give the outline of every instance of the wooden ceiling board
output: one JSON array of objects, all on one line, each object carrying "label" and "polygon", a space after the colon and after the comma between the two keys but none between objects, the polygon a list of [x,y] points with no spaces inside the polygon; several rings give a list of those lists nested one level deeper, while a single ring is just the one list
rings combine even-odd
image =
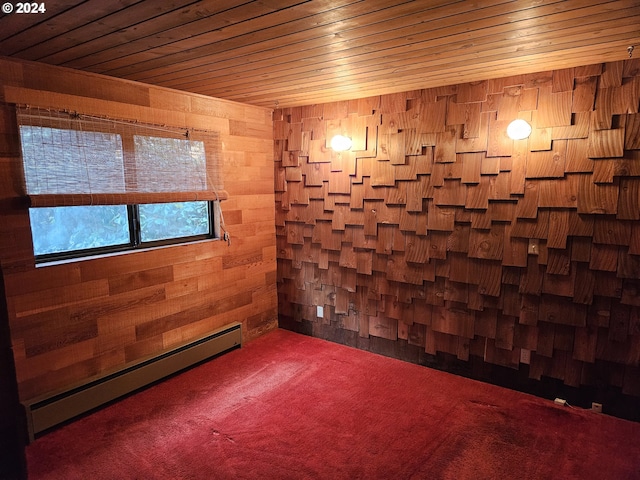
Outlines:
[{"label": "wooden ceiling board", "polygon": [[[484,48],[471,51],[460,51],[467,39],[456,41],[455,37],[444,39],[434,45],[424,45],[418,52],[408,51],[406,47],[399,47],[395,49],[371,52],[365,55],[355,57],[348,62],[344,59],[332,60],[328,67],[336,66],[333,70],[324,68],[324,64],[313,64],[305,70],[296,69],[284,71],[301,78],[308,78],[309,73],[320,71],[321,75],[314,75],[321,81],[338,81],[349,80],[355,84],[360,77],[366,77],[382,72],[397,78],[398,74],[409,75],[416,74],[424,77],[427,67],[435,68],[436,75],[441,68],[450,71],[465,71],[460,69],[478,68],[474,61],[484,56],[487,61],[499,61],[503,63],[508,57],[516,57],[519,51],[527,50],[530,55],[540,52],[546,55],[553,52],[554,46],[545,46],[542,42],[559,41],[565,41],[567,35],[577,36],[586,42],[601,38],[602,33],[594,31],[592,26],[580,25],[570,29],[563,29],[551,34],[538,34],[527,39],[527,43],[514,45],[511,39],[501,39],[493,35],[487,36]],[[620,29],[637,30],[638,16],[630,18],[624,16],[602,25],[603,30],[615,27],[619,30],[615,34],[620,35]],[[291,76],[287,75],[281,81],[288,81]],[[422,55],[425,51],[429,56]]]},{"label": "wooden ceiling board", "polygon": [[[108,40],[115,48],[102,49],[96,54],[88,52],[78,59],[70,55],[65,65],[77,68],[91,67],[100,74],[120,68],[124,65],[137,67],[138,62],[152,61],[167,55],[178,55],[179,59],[200,58],[200,54],[207,56],[229,41],[243,43],[262,40],[255,37],[257,33],[283,22],[286,26],[293,20],[311,12],[301,10],[299,0],[280,0],[279,16],[269,15],[274,10],[264,7],[260,1],[251,2],[250,9],[246,4],[224,9],[214,14],[185,23],[181,12],[169,19],[166,27],[160,28],[154,18],[136,26],[144,30],[132,39],[127,38],[127,31],[116,31],[107,38],[96,39],[95,43],[100,46]],[[321,11],[332,0],[325,0],[314,7]],[[161,64],[167,66],[166,61],[160,60]],[[255,38],[245,38],[246,34]]]},{"label": "wooden ceiling board", "polygon": [[[0,14],[0,21],[2,25],[2,29],[0,29],[0,43],[8,39],[28,31],[33,31],[34,26],[44,23],[44,19],[52,19],[63,13],[67,10],[76,6],[80,3],[76,0],[61,0],[47,5],[47,11],[46,15],[38,15],[37,18],[30,15],[16,15]],[[9,50],[2,54],[8,54]],[[135,1],[143,1],[141,0],[132,0]]]},{"label": "wooden ceiling board", "polygon": [[[563,69],[626,59],[628,46],[640,44],[640,3],[636,0],[437,0],[431,1],[361,0],[125,0],[109,2],[98,0],[49,0],[44,14],[5,14],[0,17],[0,55],[41,62],[272,108],[331,102],[497,78],[514,75]],[[566,85],[572,81],[571,71],[567,69]],[[553,88],[561,88],[558,78]]]},{"label": "wooden ceiling board", "polygon": [[[503,23],[483,30],[483,37],[472,38],[472,33],[463,31],[470,26],[460,25],[461,33],[455,33],[453,27],[449,29],[450,36],[431,38],[436,32],[432,31],[418,35],[413,33],[390,39],[390,33],[385,32],[385,40],[352,47],[353,42],[364,42],[363,38],[355,38],[297,53],[289,52],[276,58],[272,54],[266,58],[263,53],[247,57],[238,57],[233,65],[220,64],[207,66],[217,72],[216,88],[235,88],[242,83],[247,83],[245,92],[252,92],[255,88],[247,84],[254,79],[259,84],[269,79],[270,83],[307,82],[313,78],[324,84],[330,79],[342,83],[346,80],[350,83],[383,79],[382,75],[396,79],[401,72],[403,76],[417,70],[421,78],[433,70],[451,63],[453,54],[457,63],[471,64],[479,54],[479,48],[495,52],[493,57],[502,58],[512,54],[514,37],[525,38],[526,25],[511,25]],[[171,72],[173,85],[187,90],[203,82],[196,71],[177,63]],[[553,37],[563,41],[568,33],[573,36],[604,29],[604,25],[596,29],[591,25],[578,24],[578,31],[557,31]],[[544,40],[550,41],[550,32],[543,32],[527,38],[528,44],[534,46]],[[156,76],[149,77],[143,72],[139,75],[131,75],[133,79],[153,83],[164,83],[164,78]],[[616,11],[610,14],[614,22],[621,19],[637,28],[626,16],[629,12]],[[466,49],[471,40],[479,46],[473,49]],[[502,16],[495,16],[491,21],[501,21]],[[188,78],[186,82],[179,79],[178,75]],[[527,26],[532,27],[535,22],[529,21]],[[337,52],[342,52],[342,57],[336,57]],[[412,44],[407,44],[407,38],[411,39]],[[242,61],[246,62],[245,66],[239,65]],[[277,73],[271,74],[277,66]],[[341,38],[348,34],[340,33]],[[372,42],[371,36],[366,39]]]},{"label": "wooden ceiling board", "polygon": [[[11,55],[20,53],[22,59],[37,60],[48,50],[55,47],[55,40],[62,39],[61,48],[65,49],[77,42],[84,42],[85,38],[77,34],[78,26],[91,25],[98,36],[104,29],[105,18],[113,13],[113,6],[105,2],[101,5],[79,4],[73,5],[74,2],[68,1],[66,5],[60,7],[56,1],[53,8],[60,13],[51,16],[51,9],[47,8],[46,14],[37,14],[4,16],[3,20],[7,22],[16,18],[31,20],[32,25],[28,25],[24,28],[3,39],[3,51]],[[116,13],[127,11],[127,7],[137,4],[145,3],[140,0],[126,0],[121,3],[123,8]],[[143,15],[152,15],[151,9],[147,6],[143,10]],[[30,56],[28,50],[34,50],[34,54]],[[39,21],[44,17],[47,21]]]},{"label": "wooden ceiling board", "polygon": [[[153,35],[159,35],[168,30],[200,19],[202,14],[200,9],[190,8],[195,0],[180,0],[167,5],[143,1],[114,12],[96,22],[89,22],[70,31],[62,29],[56,30],[59,34],[45,43],[33,46],[21,53],[25,59],[44,61],[64,65],[73,60],[79,61],[77,68],[83,68],[81,61],[85,60],[87,66],[97,63],[99,55],[109,51],[112,56],[118,55],[119,49],[131,42]],[[232,2],[228,0],[226,8],[221,8],[222,12],[227,12],[234,7]],[[171,37],[164,33],[165,41],[170,41]],[[244,0],[235,0],[235,3],[240,3]],[[209,11],[209,5],[202,6]],[[147,19],[139,22],[140,17]],[[211,14],[216,14],[215,9]]]},{"label": "wooden ceiling board", "polygon": [[[325,76],[335,73],[330,70],[333,66],[339,68],[348,62],[349,74],[355,74],[373,67],[397,69],[413,65],[416,59],[428,59],[433,63],[433,58],[447,58],[447,52],[470,53],[472,59],[477,51],[465,52],[470,42],[477,44],[491,42],[506,41],[511,46],[514,39],[526,37],[526,25],[517,25],[518,32],[513,32],[513,26],[506,23],[500,23],[482,29],[483,37],[468,31],[473,20],[478,21],[483,19],[484,14],[491,10],[493,17],[488,17],[487,21],[503,22],[501,15],[496,16],[497,7],[457,15],[455,19],[464,17],[465,22],[461,24],[438,26],[439,20],[429,20],[430,31],[425,32],[422,24],[362,37],[349,38],[348,32],[340,34],[341,41],[330,44],[324,44],[319,48],[309,49],[296,53],[293,44],[291,52],[280,47],[281,56],[265,58],[261,53],[256,58],[244,57],[248,63],[245,68],[234,69],[233,74],[238,79],[237,73],[245,70],[256,76],[265,73],[256,68],[273,68],[275,64],[292,65],[299,76],[307,75],[311,72],[319,72]],[[143,81],[162,81],[159,77],[138,78]],[[302,70],[295,64],[300,61],[305,61],[306,70]],[[439,36],[439,30],[445,28],[447,32],[447,36]],[[368,43],[353,46],[355,41]],[[451,18],[445,18],[441,21],[453,22]],[[624,14],[618,14],[616,18],[624,18]],[[532,21],[528,22],[530,28],[536,22]],[[366,27],[358,30],[370,30]],[[187,70],[182,75],[188,74]]]},{"label": "wooden ceiling board", "polygon": [[[287,21],[270,25],[262,18],[256,28],[249,25],[239,25],[234,35],[230,33],[214,43],[208,41],[211,35],[218,32],[207,32],[199,38],[200,47],[189,50],[188,54],[180,54],[180,60],[199,59],[204,55],[217,68],[218,62],[234,58],[244,65],[251,59],[244,58],[243,50],[248,48],[256,51],[259,59],[281,57],[288,59],[291,54],[301,56],[309,61],[310,56],[306,49],[306,42],[312,39],[320,38],[320,44],[328,46],[339,56],[339,52],[333,45],[342,42],[343,37],[355,28],[362,27],[370,34],[373,26],[383,25],[390,21],[390,17],[397,16],[404,22],[408,21],[407,13],[412,12],[403,5],[394,5],[392,0],[389,5],[382,5],[374,12],[368,3],[351,4],[328,10],[324,9],[324,5],[319,4],[315,10],[304,5],[302,16],[296,11],[285,12],[279,17]],[[178,51],[182,50],[183,41],[179,41],[169,47]],[[156,66],[152,63],[137,68],[138,71],[145,71]],[[326,0],[335,7],[335,0]],[[166,62],[156,62],[162,65],[166,67]],[[214,54],[223,55],[216,58]],[[157,60],[155,55],[151,60]]]}]

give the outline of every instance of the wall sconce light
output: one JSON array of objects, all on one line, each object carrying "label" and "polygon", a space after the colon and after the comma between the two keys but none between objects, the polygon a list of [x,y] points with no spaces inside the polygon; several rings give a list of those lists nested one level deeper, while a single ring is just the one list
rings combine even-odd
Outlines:
[{"label": "wall sconce light", "polygon": [[507,128],[507,134],[510,138],[514,140],[518,140],[525,139],[529,137],[532,131],[531,125],[524,120],[520,119],[516,119],[509,124]]},{"label": "wall sconce light", "polygon": [[330,140],[330,145],[333,150],[337,152],[348,151],[352,146],[352,142],[351,138],[341,135],[336,135]]}]

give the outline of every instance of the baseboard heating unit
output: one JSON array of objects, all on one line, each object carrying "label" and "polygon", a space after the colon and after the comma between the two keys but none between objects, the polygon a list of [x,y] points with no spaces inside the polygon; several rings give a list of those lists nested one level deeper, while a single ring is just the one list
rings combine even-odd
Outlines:
[{"label": "baseboard heating unit", "polygon": [[56,394],[37,398],[23,403],[26,415],[29,437],[32,442],[39,433],[62,423],[166,377],[231,349],[242,346],[241,323],[233,322],[203,337],[170,349],[157,356],[149,358],[105,376],[100,377]]}]

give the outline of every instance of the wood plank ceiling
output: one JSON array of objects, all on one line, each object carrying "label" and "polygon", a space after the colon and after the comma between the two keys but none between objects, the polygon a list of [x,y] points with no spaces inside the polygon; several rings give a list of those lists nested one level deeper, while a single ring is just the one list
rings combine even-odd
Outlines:
[{"label": "wood plank ceiling", "polygon": [[5,14],[0,17],[0,54],[79,69],[272,108],[321,103],[506,76],[625,59],[628,47],[637,44],[635,56],[640,55],[640,0],[511,0],[443,0],[413,1],[391,0],[124,0],[46,0],[46,13]]}]

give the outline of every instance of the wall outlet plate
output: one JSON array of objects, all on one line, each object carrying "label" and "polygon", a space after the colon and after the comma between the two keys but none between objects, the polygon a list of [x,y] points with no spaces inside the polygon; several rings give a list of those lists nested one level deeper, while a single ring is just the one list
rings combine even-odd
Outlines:
[{"label": "wall outlet plate", "polygon": [[317,308],[317,317],[320,318],[324,318],[324,310],[323,306],[318,305]]}]

